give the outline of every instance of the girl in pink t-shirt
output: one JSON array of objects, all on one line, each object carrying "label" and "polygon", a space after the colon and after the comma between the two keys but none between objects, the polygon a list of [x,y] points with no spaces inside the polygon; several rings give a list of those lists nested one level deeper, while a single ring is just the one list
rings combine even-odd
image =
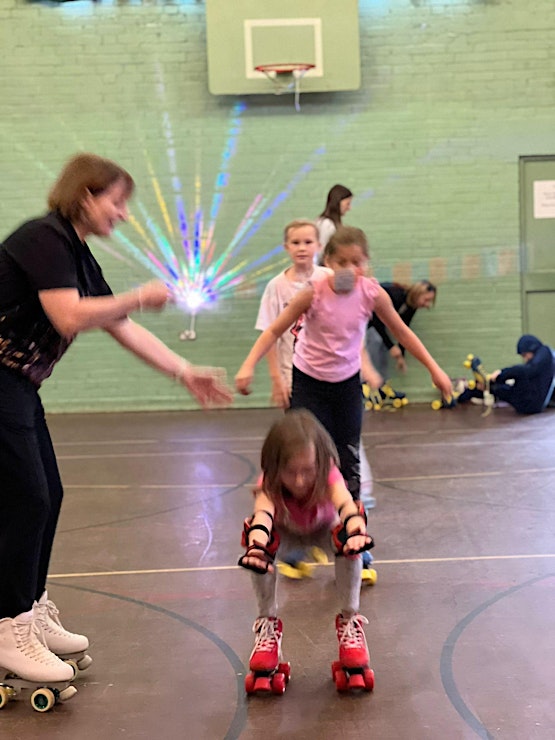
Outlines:
[{"label": "girl in pink t-shirt", "polygon": [[372,368],[365,366],[366,356],[361,351],[368,319],[375,313],[402,345],[429,370],[433,382],[447,399],[452,391],[450,380],[414,333],[403,321],[394,308],[390,298],[376,280],[365,275],[369,258],[368,243],[363,230],[341,226],[325,246],[324,263],[333,273],[315,281],[296,295],[269,328],[260,335],[235,377],[236,389],[248,395],[256,365],[282,334],[302,315],[303,319],[293,358],[293,379],[291,408],[307,408],[315,415],[332,437],[338,452],[341,472],[354,499],[360,499],[360,474],[359,443],[362,423],[361,376],[368,380],[378,374]]},{"label": "girl in pink t-shirt", "polygon": [[277,614],[275,553],[283,559],[290,551],[317,546],[335,555],[335,577],[341,612],[335,618],[340,650],[339,665],[363,677],[366,687],[370,689],[369,657],[362,625],[368,621],[358,613],[360,596],[361,558],[359,554],[373,546],[372,538],[367,534],[364,510],[354,502],[337,467],[338,457],[332,439],[315,417],[307,410],[294,410],[289,412],[272,426],[263,444],[261,455],[262,474],[255,489],[254,515],[245,521],[243,539],[246,552],[239,560],[239,565],[253,571],[252,580],[258,606],[258,615],[252,630],[256,633],[254,649],[250,657],[250,673],[246,678],[246,691],[250,693],[261,690],[283,693],[289,674],[288,664],[281,663],[282,623]]}]

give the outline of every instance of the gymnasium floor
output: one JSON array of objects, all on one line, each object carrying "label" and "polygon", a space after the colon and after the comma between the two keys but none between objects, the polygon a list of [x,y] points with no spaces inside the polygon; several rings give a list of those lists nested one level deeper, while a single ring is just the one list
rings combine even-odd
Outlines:
[{"label": "gymnasium floor", "polygon": [[332,567],[318,566],[313,580],[280,582],[285,658],[292,663],[292,679],[284,696],[244,697],[244,674],[252,644],[251,627],[256,614],[248,573],[236,567],[242,519],[251,511],[250,484],[255,477],[261,440],[278,411],[248,411],[56,416],[49,419],[67,492],[53,557],[49,593],[59,607],[65,626],[89,635],[94,664],[77,679],[78,695],[45,714],[34,713],[27,701],[12,701],[0,713],[0,736],[12,740],[86,738],[168,740],[292,739],[463,740],[477,737],[517,740],[552,740],[555,736],[555,462],[555,411],[520,419],[509,409],[497,409],[484,419],[478,406],[434,413],[426,406],[410,406],[398,412],[366,412],[363,437],[373,469],[378,503],[368,526],[376,540],[377,586],[363,589],[361,611],[369,620],[367,635],[377,682],[373,694],[338,695],[329,670],[338,650],[333,625],[336,608]]}]

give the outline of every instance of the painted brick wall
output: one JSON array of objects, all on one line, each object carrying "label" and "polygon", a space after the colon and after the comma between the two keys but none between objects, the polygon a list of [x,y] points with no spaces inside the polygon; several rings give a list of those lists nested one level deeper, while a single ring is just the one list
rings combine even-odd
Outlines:
[{"label": "painted brick wall", "polygon": [[[134,220],[107,244],[91,243],[114,290],[123,290],[152,277],[145,252],[166,241],[180,255],[183,223],[194,233],[196,216],[208,252],[207,234],[213,234],[214,259],[234,243],[223,273],[237,270],[246,277],[241,287],[220,283],[218,304],[196,317],[197,341],[181,342],[178,334],[189,326],[189,317],[176,309],[137,318],[192,362],[224,365],[232,377],[255,337],[253,326],[263,282],[280,269],[279,245],[284,224],[297,216],[317,216],[330,186],[339,181],[351,187],[356,196],[347,222],[363,227],[370,236],[374,272],[381,280],[429,277],[441,285],[435,310],[416,317],[413,326],[450,375],[462,375],[461,362],[469,350],[481,355],[488,367],[515,361],[514,344],[521,330],[518,260],[518,156],[554,153],[555,4],[550,0],[442,0],[360,0],[362,88],[354,93],[303,95],[301,113],[295,113],[290,97],[215,98],[207,90],[204,6],[192,0],[45,4],[0,0],[0,134],[0,232],[5,235],[23,220],[43,211],[47,190],[66,158],[78,150],[89,150],[116,159],[133,173],[138,187],[132,206]],[[48,411],[193,408],[187,395],[128,355],[99,331],[81,335],[43,389]],[[413,363],[402,386],[415,401],[434,397],[427,374]],[[265,368],[261,363],[252,395],[237,405],[265,406],[270,395]]]}]

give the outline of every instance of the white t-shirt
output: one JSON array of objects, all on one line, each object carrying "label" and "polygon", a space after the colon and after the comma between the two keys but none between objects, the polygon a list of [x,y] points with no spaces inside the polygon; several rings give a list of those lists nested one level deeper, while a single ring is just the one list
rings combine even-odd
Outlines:
[{"label": "white t-shirt", "polygon": [[331,219],[320,217],[316,220],[316,224],[319,235],[319,240],[321,247],[321,252],[317,255],[317,259],[320,259],[329,240],[335,234],[337,227]]},{"label": "white t-shirt", "polygon": [[[309,280],[303,281],[293,281],[287,278],[286,269],[270,280],[267,285],[262,296],[258,316],[254,327],[261,331],[266,330],[280,314],[299,290],[306,287],[312,280],[329,273],[329,269],[315,265]],[[293,326],[278,339],[276,347],[278,354],[280,370],[290,390],[292,383],[292,360],[295,338],[292,332]]]}]

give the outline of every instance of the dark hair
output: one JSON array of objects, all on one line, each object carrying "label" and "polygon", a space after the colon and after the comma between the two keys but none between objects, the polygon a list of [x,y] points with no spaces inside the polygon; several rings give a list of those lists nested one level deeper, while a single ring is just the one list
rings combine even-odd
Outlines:
[{"label": "dark hair", "polygon": [[264,441],[261,452],[261,466],[263,477],[262,486],[264,491],[272,501],[281,514],[286,516],[287,512],[283,502],[283,489],[281,477],[284,468],[293,457],[309,445],[313,445],[315,450],[317,474],[315,486],[310,498],[305,504],[309,508],[322,499],[327,489],[328,478],[332,463],[339,465],[339,460],[336,448],[329,434],[311,412],[305,409],[296,409],[287,412],[283,417],[272,425]]},{"label": "dark hair", "polygon": [[358,228],[350,226],[340,226],[329,240],[324,250],[323,259],[325,260],[335,255],[339,247],[348,246],[355,244],[361,247],[366,258],[369,258],[369,247],[367,238],[364,232]]},{"label": "dark hair", "polygon": [[433,303],[434,303],[437,295],[437,287],[428,280],[421,280],[414,283],[406,288],[407,293],[406,302],[409,307],[416,308],[419,296],[428,293],[434,293]]},{"label": "dark hair", "polygon": [[341,201],[347,198],[353,197],[353,193],[346,187],[340,184],[335,184],[330,190],[327,197],[326,207],[320,215],[320,218],[330,218],[336,226],[340,226],[342,222],[341,218],[340,205]]},{"label": "dark hair", "polygon": [[81,153],[72,157],[66,164],[50,191],[48,198],[48,207],[61,213],[64,217],[73,222],[78,221],[81,215],[83,201],[87,194],[98,195],[120,180],[124,182],[129,197],[134,189],[134,182],[130,174],[124,169],[114,162],[91,153]]}]

